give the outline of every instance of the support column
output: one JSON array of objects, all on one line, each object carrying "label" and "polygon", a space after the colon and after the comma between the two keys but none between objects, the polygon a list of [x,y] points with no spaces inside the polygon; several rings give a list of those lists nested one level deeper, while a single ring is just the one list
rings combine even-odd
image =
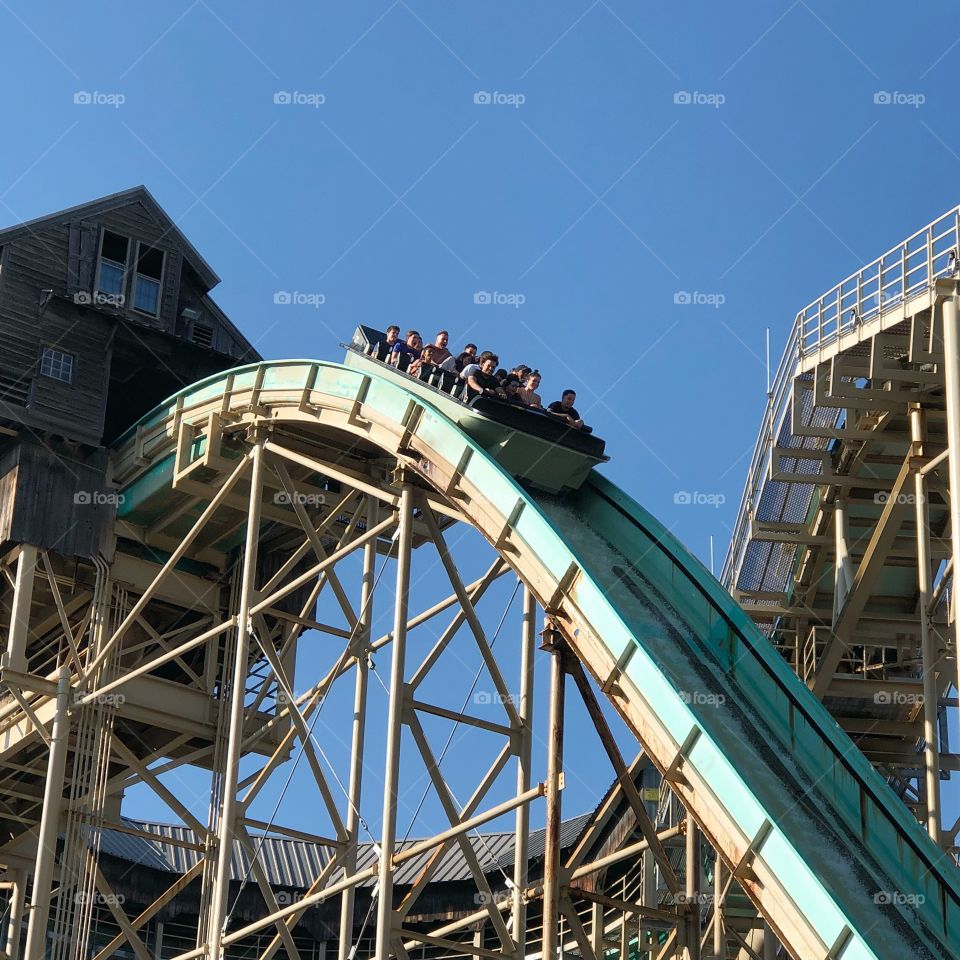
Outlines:
[{"label": "support column", "polygon": [[726,960],[726,939],[724,927],[723,906],[723,891],[725,882],[723,878],[723,862],[717,852],[714,868],[714,904],[713,950],[716,960]]},{"label": "support column", "polygon": [[[929,608],[931,593],[930,531],[925,478],[918,470],[914,475],[918,589],[920,617],[923,691],[923,722],[925,746],[925,786],[928,833],[936,843],[940,843],[940,762],[938,744],[938,695],[936,679],[937,660],[934,639],[930,624]],[[925,430],[924,416],[919,406],[913,406],[910,411],[911,437],[916,455],[921,453]]]},{"label": "support column", "polygon": [[[356,870],[359,835],[367,695],[369,672],[368,658],[373,619],[372,600],[376,571],[376,538],[364,544],[360,615],[355,646],[357,653],[350,775],[348,790],[348,807],[345,825],[349,844],[343,860],[344,876],[351,876]],[[351,885],[344,892],[341,903],[340,932],[338,947],[338,960],[347,960],[352,955],[355,888]],[[367,529],[371,529],[379,523],[379,501],[370,495],[367,500]]]},{"label": "support column", "polygon": [[68,668],[62,667],[59,673],[55,714],[52,727],[50,749],[33,879],[32,897],[25,951],[25,960],[42,960],[45,953],[52,883],[55,869],[57,840],[63,804],[64,779],[69,743],[70,674]]},{"label": "support column", "polygon": [[390,956],[394,913],[393,908],[394,868],[393,862],[396,834],[400,750],[405,691],[405,660],[408,614],[413,520],[413,490],[410,482],[404,482],[401,489],[399,512],[397,577],[392,647],[391,682],[389,701],[384,786],[384,796],[379,863],[376,942],[375,960],[386,960]]},{"label": "support column", "polygon": [[5,662],[5,666],[14,671],[24,673],[28,670],[26,654],[35,571],[38,552],[36,547],[22,543],[18,559]]},{"label": "support column", "polygon": [[695,820],[687,812],[685,844],[686,850],[685,897],[687,908],[687,915],[684,919],[686,928],[684,960],[700,960],[700,832]]},{"label": "support column", "polygon": [[853,580],[853,576],[848,547],[848,523],[847,504],[845,498],[841,495],[837,495],[834,504],[835,547],[834,591],[833,622],[836,622],[845,603]]},{"label": "support column", "polygon": [[[521,635],[520,693],[517,707],[520,723],[517,733],[517,774],[516,789],[518,794],[525,793],[531,786],[531,759],[536,621],[536,602],[530,589],[524,584]],[[517,960],[522,960],[525,955],[526,929],[526,905],[523,892],[528,881],[528,855],[529,803],[517,807],[515,818],[515,835],[512,903],[512,936],[515,943]]]},{"label": "support column", "polygon": [[[949,502],[954,589],[951,593],[952,626],[955,651],[960,648],[960,619],[957,615],[957,603],[955,597],[955,587],[960,581],[960,491],[960,314],[956,288],[951,295],[947,296],[942,305],[942,314],[945,384],[946,420],[946,436],[948,448]],[[954,676],[954,683],[960,687],[960,678]],[[957,668],[960,669],[960,656],[957,656]]]},{"label": "support column", "polygon": [[218,827],[219,839],[210,922],[208,926],[210,940],[209,959],[218,960],[222,954],[222,940],[227,920],[233,842],[238,808],[237,796],[244,715],[244,706],[250,642],[250,609],[254,600],[260,526],[263,471],[263,447],[260,439],[251,450],[252,464],[246,533],[238,613],[237,636],[231,694],[230,717],[226,759],[222,785],[222,799]]},{"label": "support column", "polygon": [[26,879],[26,872],[21,869],[8,871],[9,880],[11,885],[10,898],[10,916],[7,929],[4,951],[10,960],[19,960],[21,933],[24,914]]},{"label": "support column", "polygon": [[565,683],[564,654],[559,635],[551,628],[545,645],[551,655],[551,664],[547,778],[546,787],[546,817],[543,892],[543,915],[542,960],[556,960],[558,943],[560,869],[560,833],[562,817],[561,796],[563,771],[564,719]]}]

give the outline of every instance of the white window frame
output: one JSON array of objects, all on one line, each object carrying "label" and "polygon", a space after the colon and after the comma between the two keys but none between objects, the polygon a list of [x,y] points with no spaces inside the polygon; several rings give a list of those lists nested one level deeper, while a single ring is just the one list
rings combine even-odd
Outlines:
[{"label": "white window frame", "polygon": [[[163,288],[167,266],[167,251],[140,240],[136,240],[135,245],[135,253],[132,272],[130,306],[136,312],[149,317],[159,318],[162,308]],[[143,277],[149,281],[158,283],[157,310],[153,312],[137,307],[136,302],[137,281],[140,276],[137,267],[140,257],[140,250],[142,246],[158,251],[161,255],[162,259],[160,278],[157,282],[151,277]]]},{"label": "white window frame", "polygon": [[[101,230],[98,246],[97,265],[93,293],[94,297],[101,293],[107,296],[117,296],[100,290],[101,270],[102,264],[104,259],[102,249],[106,233],[109,232],[119,237],[124,237],[127,241],[127,250],[126,261],[123,266],[123,276],[120,295],[124,298],[123,302],[126,303],[126,290],[130,269],[130,249],[133,244],[130,237],[104,227]],[[111,264],[115,264],[119,261],[108,260]]]},{"label": "white window frame", "polygon": [[[39,368],[40,375],[54,381],[68,385],[73,385],[76,368],[76,359],[75,355],[51,346],[43,345],[41,349]],[[55,369],[61,372],[65,369],[69,369],[69,380],[51,371]],[[44,372],[44,364],[49,358],[51,372]],[[64,362],[68,360],[68,365]]]}]

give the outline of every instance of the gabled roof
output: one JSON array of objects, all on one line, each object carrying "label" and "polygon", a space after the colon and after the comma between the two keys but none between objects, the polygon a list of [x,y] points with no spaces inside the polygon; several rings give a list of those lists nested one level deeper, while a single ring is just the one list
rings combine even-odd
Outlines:
[{"label": "gabled roof", "polygon": [[183,250],[184,256],[209,289],[220,283],[220,278],[198,252],[144,185],[139,186],[11,226],[0,230],[0,244],[47,224],[66,222],[82,218],[93,217],[108,211],[138,201],[163,227],[165,232],[174,237]]}]

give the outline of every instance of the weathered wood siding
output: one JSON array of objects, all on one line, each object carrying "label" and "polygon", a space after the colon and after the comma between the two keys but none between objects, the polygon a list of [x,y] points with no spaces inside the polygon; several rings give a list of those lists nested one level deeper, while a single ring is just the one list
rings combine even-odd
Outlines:
[{"label": "weathered wood siding", "polygon": [[101,450],[86,461],[72,459],[63,452],[40,444],[24,441],[11,443],[0,456],[0,543],[23,542],[54,551],[63,556],[90,557],[102,553],[108,560],[112,558],[113,543],[112,530],[116,507],[105,479],[106,455]]}]

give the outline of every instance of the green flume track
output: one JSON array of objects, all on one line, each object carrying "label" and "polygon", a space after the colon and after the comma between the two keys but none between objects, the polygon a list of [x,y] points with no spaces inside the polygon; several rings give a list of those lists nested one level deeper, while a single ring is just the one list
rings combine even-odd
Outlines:
[{"label": "green flume track", "polygon": [[[465,512],[492,542],[509,526],[510,561],[569,632],[568,640],[711,839],[739,869],[738,878],[762,907],[781,938],[804,956],[849,960],[957,957],[960,953],[960,891],[955,864],[932,841],[836,722],[710,573],[644,509],[595,471],[578,491],[558,496],[530,493],[502,469],[494,458],[424,396],[406,388],[404,375],[387,371],[379,375],[320,361],[275,361],[232,371],[187,388],[141,421],[140,432],[159,431],[176,416],[204,418],[212,408],[241,416],[271,414],[274,422],[302,422],[305,405],[328,430],[377,438],[384,450],[406,459],[440,490],[451,475],[468,498]],[[169,494],[173,435],[165,442],[144,446],[154,467],[126,488],[125,516],[147,515]],[[115,456],[130,450],[136,429],[116,442]]]}]

